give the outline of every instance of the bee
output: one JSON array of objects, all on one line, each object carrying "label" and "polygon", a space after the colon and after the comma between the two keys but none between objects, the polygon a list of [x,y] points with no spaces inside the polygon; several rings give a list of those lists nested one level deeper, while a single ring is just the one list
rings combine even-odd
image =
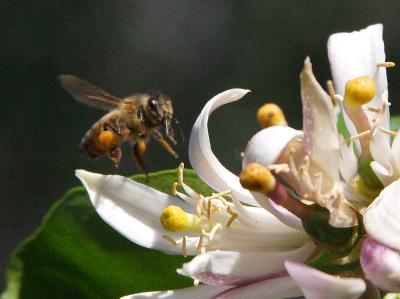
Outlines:
[{"label": "bee", "polygon": [[[179,158],[169,142],[176,145],[172,123],[173,120],[180,131],[183,141],[183,136],[177,120],[173,115],[172,100],[166,95],[158,92],[150,93],[136,94],[123,98],[116,97],[112,95],[84,80],[72,75],[59,75],[59,79],[64,89],[69,93],[79,102],[108,112],[96,122],[92,126],[85,134],[80,143],[80,149],[90,157],[95,159],[106,155],[118,166],[122,157],[121,145],[128,140],[132,144],[134,161],[139,169],[148,177],[148,173],[143,159],[149,139],[153,138],[162,146],[164,150],[177,159]],[[166,137],[169,141],[164,138],[161,130],[163,130]]]}]

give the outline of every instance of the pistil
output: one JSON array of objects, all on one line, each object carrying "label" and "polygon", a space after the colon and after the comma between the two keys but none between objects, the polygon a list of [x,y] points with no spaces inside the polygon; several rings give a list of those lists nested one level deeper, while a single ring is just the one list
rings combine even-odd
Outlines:
[{"label": "pistil", "polygon": [[251,191],[261,192],[270,198],[274,202],[279,205],[282,206],[301,219],[309,217],[312,210],[309,206],[294,198],[288,193],[284,185],[274,177],[268,169],[260,164],[256,163],[249,163],[242,171],[240,175],[240,181],[243,187]]},{"label": "pistil", "polygon": [[371,134],[364,134],[364,132],[371,132],[371,127],[367,116],[362,106],[370,101],[374,98],[375,94],[375,84],[373,80],[369,77],[364,76],[353,79],[347,82],[345,88],[344,105],[346,112],[354,124],[356,128],[358,133],[363,138],[360,138],[360,143],[362,152],[361,155],[362,159],[366,160],[371,161],[372,157],[370,151],[369,146],[371,139]]}]

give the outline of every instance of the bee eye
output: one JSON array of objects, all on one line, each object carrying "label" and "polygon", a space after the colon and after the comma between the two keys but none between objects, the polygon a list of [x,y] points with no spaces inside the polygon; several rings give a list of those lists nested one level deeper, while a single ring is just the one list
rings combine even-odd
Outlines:
[{"label": "bee eye", "polygon": [[148,105],[150,108],[151,109],[156,111],[158,106],[158,103],[156,99],[155,98],[152,98],[148,99]]}]

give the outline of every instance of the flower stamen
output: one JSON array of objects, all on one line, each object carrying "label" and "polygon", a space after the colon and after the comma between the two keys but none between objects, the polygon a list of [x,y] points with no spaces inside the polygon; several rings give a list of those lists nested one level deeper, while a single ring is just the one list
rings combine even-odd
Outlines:
[{"label": "flower stamen", "polygon": [[283,163],[281,164],[271,164],[267,167],[270,171],[274,171],[277,174],[284,173],[288,173],[290,172],[290,168],[288,164]]},{"label": "flower stamen", "polygon": [[182,256],[187,257],[187,236],[184,236],[182,240]]},{"label": "flower stamen", "polygon": [[393,62],[388,61],[388,62],[379,63],[375,66],[377,67],[392,68],[396,66],[397,65]]},{"label": "flower stamen", "polygon": [[167,235],[163,235],[163,238],[170,243],[175,246],[179,244],[172,238]]},{"label": "flower stamen", "polygon": [[237,219],[238,215],[238,213],[232,210],[231,207],[228,207],[227,210],[227,214],[228,212],[231,216],[225,226],[228,227],[230,227],[235,219]]},{"label": "flower stamen", "polygon": [[387,129],[381,126],[379,126],[378,129],[384,133],[390,136],[395,137],[396,137],[398,133],[394,131],[390,130]]}]

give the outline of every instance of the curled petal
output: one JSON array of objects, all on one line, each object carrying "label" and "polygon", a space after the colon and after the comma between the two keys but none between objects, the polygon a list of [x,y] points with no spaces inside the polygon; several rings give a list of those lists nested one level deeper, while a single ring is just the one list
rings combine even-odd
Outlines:
[{"label": "curled petal", "polygon": [[400,207],[400,202],[399,198],[400,190],[400,180],[397,180],[385,188],[365,212],[363,220],[366,231],[372,238],[383,244],[396,250],[400,251],[400,213],[399,215]]},{"label": "curled petal", "polygon": [[[337,93],[344,96],[345,86],[346,82],[360,76],[368,76],[374,79],[376,86],[376,94],[374,99],[366,105],[370,107],[379,108],[382,102],[380,97],[387,88],[386,69],[381,67],[379,69],[376,65],[385,61],[384,43],[382,37],[383,25],[377,24],[368,27],[362,30],[349,33],[339,33],[331,35],[328,41],[328,54],[336,90]],[[389,112],[386,108],[383,124],[385,128],[389,129]],[[372,112],[367,111],[371,119],[377,116]]]},{"label": "curled petal", "polygon": [[271,164],[276,163],[282,152],[288,144],[291,141],[295,138],[302,138],[303,134],[302,132],[286,126],[273,126],[264,129],[255,134],[250,140],[247,145],[244,154],[242,165],[243,168],[250,163],[255,162],[263,165],[266,167]]},{"label": "curled petal", "polygon": [[[178,246],[173,246],[163,239],[163,235],[167,233],[161,226],[159,218],[163,209],[170,205],[176,205],[189,212],[194,212],[192,207],[173,197],[119,175],[104,175],[88,172],[84,170],[76,170],[76,176],[81,180],[87,191],[92,203],[100,217],[108,224],[121,234],[130,240],[142,246],[158,250],[169,253],[180,254],[182,249]],[[196,251],[197,242],[187,242],[189,252]],[[179,234],[175,234],[176,238],[183,237]],[[194,247],[193,251],[189,247]]]},{"label": "curled petal", "polygon": [[384,245],[369,237],[364,240],[361,252],[360,260],[363,271],[367,279],[371,281],[376,286],[386,291],[396,292],[400,292],[400,253]]},{"label": "curled petal", "polygon": [[174,290],[164,291],[147,292],[143,293],[135,294],[122,297],[121,299],[169,299],[167,298],[176,299],[188,299],[186,298],[195,299],[203,299],[210,298],[215,295],[229,288],[225,286],[221,286],[199,285],[201,286]]},{"label": "curled petal", "polygon": [[285,276],[276,278],[264,280],[250,284],[241,285],[224,291],[218,294],[210,299],[242,299],[246,298],[257,299],[275,299],[290,298],[297,297],[301,295],[301,291],[289,277]]},{"label": "curled petal", "polygon": [[265,279],[279,276],[285,272],[284,261],[287,259],[303,262],[309,257],[315,248],[315,246],[311,241],[297,249],[292,251],[269,251],[253,252],[215,251],[211,251],[200,255],[194,258],[191,262],[184,264],[178,273],[197,279],[205,283],[215,285],[223,284],[226,285],[237,285]]},{"label": "curled petal", "polygon": [[193,127],[189,142],[189,158],[192,166],[201,179],[214,189],[218,191],[223,191],[235,187],[241,194],[241,201],[253,205],[258,205],[247,190],[243,189],[240,184],[238,177],[223,166],[218,160],[212,152],[210,142],[208,130],[208,120],[211,113],[222,105],[241,99],[250,90],[238,89],[231,89],[217,95],[208,101],[198,117]]},{"label": "curled petal", "polygon": [[339,298],[344,299],[355,299],[360,297],[366,290],[366,284],[362,279],[354,278],[341,278],[330,275],[302,264],[290,261],[286,261],[285,266],[290,275],[300,288],[307,299],[335,299]]},{"label": "curled petal", "polygon": [[316,79],[312,71],[312,66],[309,58],[307,57],[304,63],[304,67],[300,75],[301,93],[303,108],[303,125],[304,133],[303,144],[305,151],[311,158],[315,162],[336,182],[339,178],[339,159],[340,155],[339,148],[339,137],[336,124],[336,117],[331,99],[325,91],[320,85]]},{"label": "curled petal", "polygon": [[393,176],[393,171],[391,171],[391,165],[389,164],[387,164],[387,168],[386,168],[376,161],[372,161],[370,164],[371,167],[374,172],[378,178],[384,186],[387,186],[391,184],[395,178]]}]

